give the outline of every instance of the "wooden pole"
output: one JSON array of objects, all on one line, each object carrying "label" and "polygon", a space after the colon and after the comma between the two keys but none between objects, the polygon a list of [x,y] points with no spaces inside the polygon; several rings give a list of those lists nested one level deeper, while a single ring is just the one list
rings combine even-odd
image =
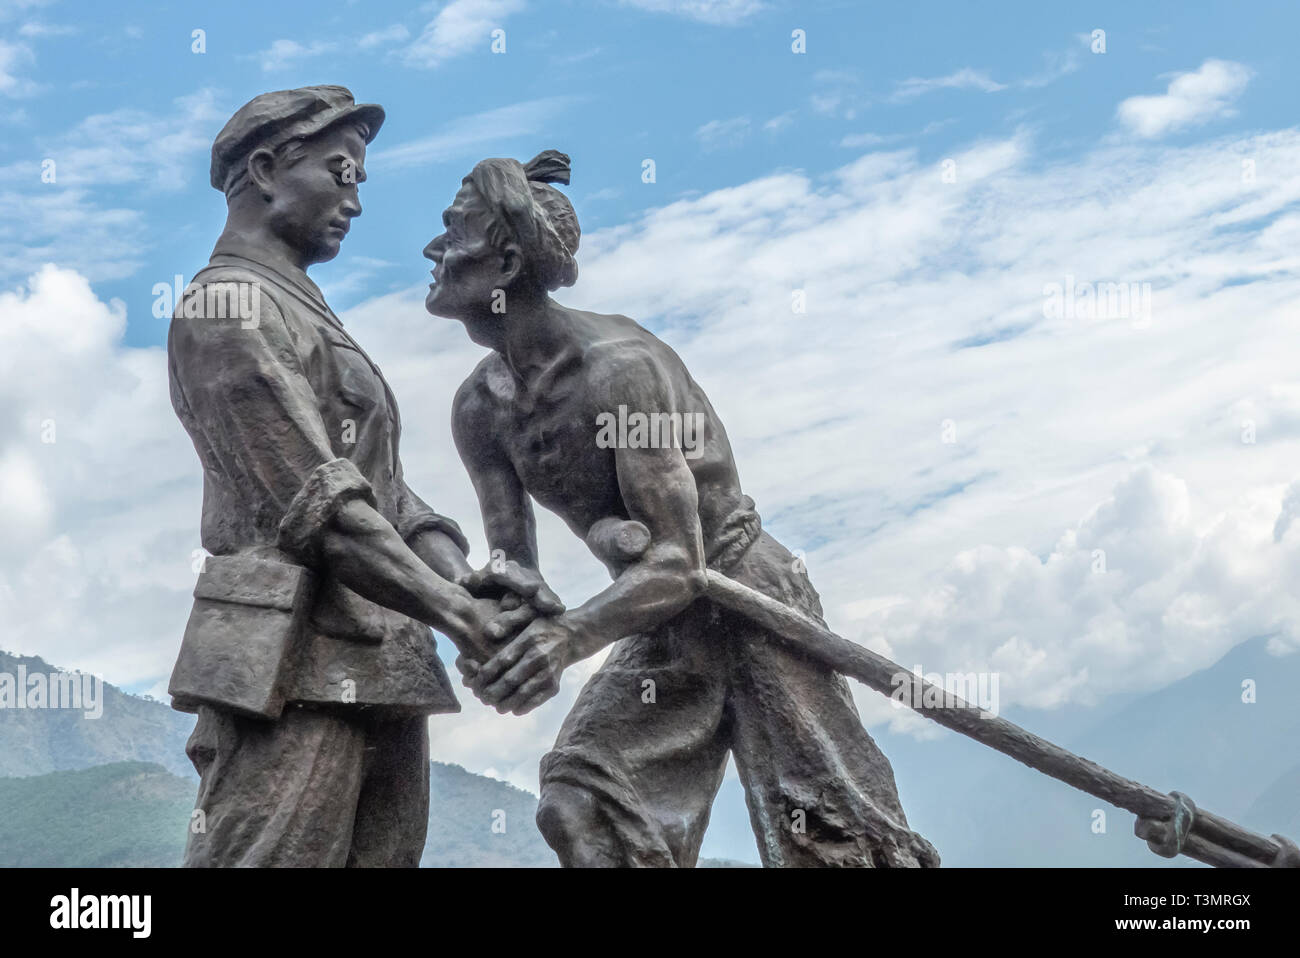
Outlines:
[{"label": "wooden pole", "polygon": [[[840,637],[803,614],[714,570],[708,571],[708,595],[715,602],[744,615],[805,654],[887,696],[896,697],[927,718],[986,745],[1056,779],[1146,819],[1157,821],[1171,819],[1178,804],[1176,798],[1116,774],[955,696],[872,651]],[[1216,867],[1268,867],[1288,860],[1281,844],[1197,807],[1179,852]],[[943,703],[937,707],[914,704],[928,701]]]}]

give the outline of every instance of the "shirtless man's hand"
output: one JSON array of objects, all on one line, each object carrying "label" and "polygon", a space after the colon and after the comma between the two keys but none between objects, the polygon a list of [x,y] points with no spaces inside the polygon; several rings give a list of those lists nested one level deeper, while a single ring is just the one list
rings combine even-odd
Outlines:
[{"label": "shirtless man's hand", "polygon": [[524,630],[482,667],[461,658],[456,662],[465,677],[464,682],[480,700],[496,708],[499,713],[526,714],[558,693],[561,674],[566,667],[586,656],[582,651],[591,638],[584,635],[570,616],[562,616],[534,619]]}]

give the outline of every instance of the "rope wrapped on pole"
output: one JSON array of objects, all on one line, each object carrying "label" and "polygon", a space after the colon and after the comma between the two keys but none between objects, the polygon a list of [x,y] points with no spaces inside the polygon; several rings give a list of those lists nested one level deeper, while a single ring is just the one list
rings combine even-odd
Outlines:
[{"label": "rope wrapped on pole", "polygon": [[[1197,807],[1179,793],[1166,794],[1120,775],[1056,745],[1008,721],[960,699],[869,649],[840,637],[799,612],[720,573],[709,570],[707,595],[719,604],[745,616],[810,657],[886,695],[898,696],[917,712],[943,726],[982,743],[1056,779],[1138,816],[1135,833],[1146,840],[1153,851],[1168,858],[1180,854],[1217,867],[1300,867],[1300,847],[1282,836],[1265,837]],[[938,701],[938,706],[915,704]]]}]

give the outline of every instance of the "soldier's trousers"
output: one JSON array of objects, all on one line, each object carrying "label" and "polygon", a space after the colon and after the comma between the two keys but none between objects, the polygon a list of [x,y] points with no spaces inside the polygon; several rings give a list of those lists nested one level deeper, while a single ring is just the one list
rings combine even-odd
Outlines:
[{"label": "soldier's trousers", "polygon": [[201,779],[184,860],[185,867],[417,867],[423,851],[428,823],[429,771],[427,717],[362,718],[290,705],[277,722],[258,721],[205,706],[186,749]]},{"label": "soldier's trousers", "polygon": [[[622,639],[583,690],[562,727],[554,749],[542,759],[538,825],[564,866],[694,867],[729,752],[734,755],[764,866],[938,866],[938,854],[925,839],[908,828],[889,763],[863,727],[844,678],[771,640],[749,620],[702,599],[654,632]],[[774,539],[763,532],[728,575],[821,621],[821,603],[800,563]]]}]

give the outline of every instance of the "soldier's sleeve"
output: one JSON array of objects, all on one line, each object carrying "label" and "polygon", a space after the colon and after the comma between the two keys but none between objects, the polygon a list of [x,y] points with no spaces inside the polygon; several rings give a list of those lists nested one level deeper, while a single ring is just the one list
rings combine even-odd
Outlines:
[{"label": "soldier's sleeve", "polygon": [[179,308],[172,321],[168,345],[173,390],[181,396],[187,409],[186,424],[195,442],[208,448],[207,462],[222,474],[217,478],[234,491],[264,526],[278,527],[278,546],[308,565],[319,565],[319,543],[323,532],[341,505],[357,497],[375,503],[370,485],[350,461],[334,454],[300,355],[284,315],[262,289],[255,323],[240,320],[235,304],[221,314],[232,318],[185,318]]},{"label": "soldier's sleeve", "polygon": [[399,460],[397,467],[398,519],[395,525],[403,540],[409,543],[417,535],[426,531],[436,531],[445,534],[467,556],[470,550],[468,542],[458,524],[453,520],[436,512],[411,490],[405,481]]}]

